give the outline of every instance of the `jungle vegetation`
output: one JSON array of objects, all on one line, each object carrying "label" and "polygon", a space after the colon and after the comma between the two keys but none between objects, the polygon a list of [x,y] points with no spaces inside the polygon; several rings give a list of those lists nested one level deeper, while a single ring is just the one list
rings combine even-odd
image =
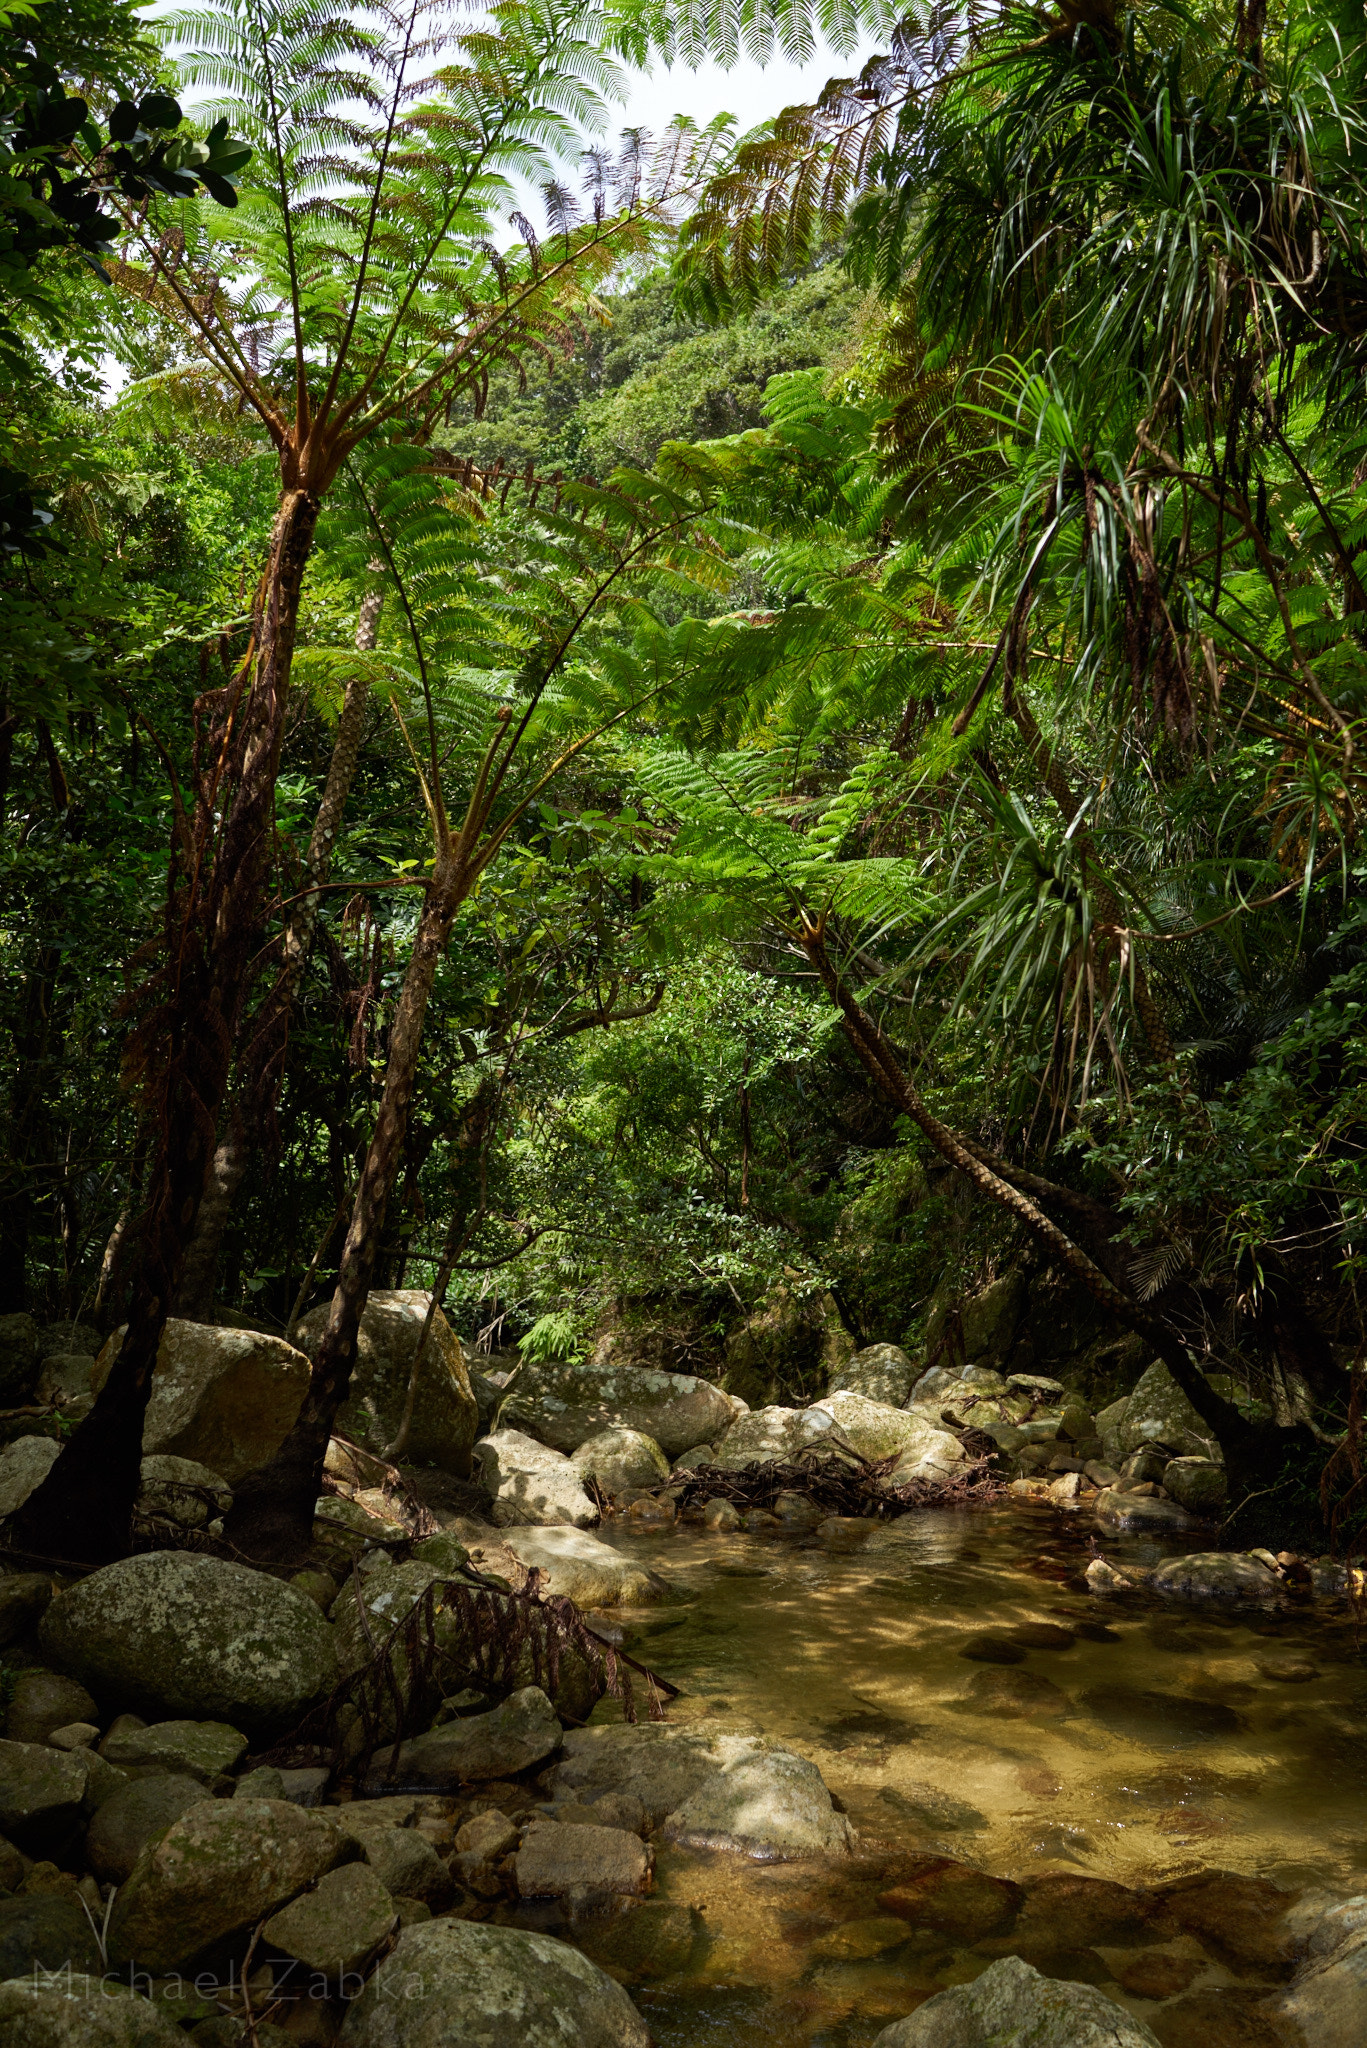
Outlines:
[{"label": "jungle vegetation", "polygon": [[[468,20],[406,0],[335,12],[308,0],[208,0],[169,18],[48,0],[0,9],[0,596],[1,1310],[128,1327],[105,1389],[18,1520],[28,1549],[100,1560],[126,1544],[150,1372],[167,1315],[244,1317],[280,1332],[330,1302],[308,1401],[276,1462],[238,1491],[230,1538],[263,1558],[302,1545],[370,1287],[434,1286],[467,1340],[576,1356],[626,1303],[652,1302],[715,1340],[774,1297],[832,1298],[856,1339],[917,1343],[929,1310],[1024,1257],[1057,1271],[1165,1359],[1247,1481],[1356,1486],[1367,1105],[1363,762],[1367,741],[1367,32],[1349,0],[863,6],[502,0]],[[764,128],[611,132],[613,83],[627,65],[809,48],[815,33],[882,54]],[[1257,1398],[1236,1407],[1203,1377],[1217,1364]]]}]

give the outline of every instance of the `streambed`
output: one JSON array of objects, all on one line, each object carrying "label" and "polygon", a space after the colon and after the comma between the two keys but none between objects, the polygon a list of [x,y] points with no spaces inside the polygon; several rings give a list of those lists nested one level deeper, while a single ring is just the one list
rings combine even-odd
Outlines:
[{"label": "streambed", "polygon": [[[632,1986],[661,2048],[865,2047],[881,2027],[945,1984],[970,1980],[998,1953],[1017,1951],[1094,1982],[1153,2025],[1171,1994],[1218,1991],[1231,2003],[1256,1994],[1259,1942],[1246,1936],[1260,1878],[1305,1897],[1367,1889],[1367,1677],[1358,1622],[1341,1604],[1235,1614],[1097,1600],[1084,1586],[1091,1520],[1017,1504],[916,1513],[875,1532],[857,1551],[832,1554],[818,1539],[709,1534],[686,1526],[654,1537],[605,1526],[602,1537],[670,1579],[687,1604],[616,1617],[630,1649],[684,1689],[668,1716],[773,1735],[815,1761],[858,1832],[860,1852],[849,1866],[769,1865],[662,1850],[655,1898],[691,1906],[704,1932],[679,1974]],[[1173,1924],[1162,1941],[1169,1981],[1139,1960],[1158,1936],[1115,1948],[1074,1919],[1034,1943],[901,1929],[878,1902],[930,1853],[1015,1881],[1071,1874],[1147,1889],[1212,1870],[1231,1874],[1215,1919],[1244,1919],[1245,1934],[1211,1942]],[[1134,1561],[1157,1561],[1154,1545],[1131,1544]],[[1124,1540],[1107,1540],[1106,1555],[1124,1561]]]}]

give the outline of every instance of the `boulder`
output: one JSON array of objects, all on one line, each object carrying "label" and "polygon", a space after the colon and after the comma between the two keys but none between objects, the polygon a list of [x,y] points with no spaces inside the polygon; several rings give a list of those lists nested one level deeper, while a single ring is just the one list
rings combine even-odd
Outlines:
[{"label": "boulder", "polygon": [[363,1968],[395,1926],[394,1900],[376,1872],[364,1864],[352,1864],[327,1872],[311,1891],[297,1898],[267,1919],[262,1928],[263,1939],[273,1947],[334,1984]]},{"label": "boulder", "polygon": [[1162,1484],[1166,1492],[1183,1507],[1193,1514],[1202,1515],[1217,1514],[1225,1506],[1228,1495],[1227,1477],[1222,1464],[1207,1458],[1182,1456],[1169,1461],[1163,1472]]},{"label": "boulder", "polygon": [[[252,1331],[217,1327],[174,1318],[167,1321],[158,1351],[142,1437],[143,1456],[168,1455],[191,1460],[218,1474],[230,1486],[271,1459],[296,1419],[309,1379],[308,1359],[280,1338]],[[98,1395],[118,1354],[125,1333],[120,1329],[105,1343],[92,1373],[91,1388]]]},{"label": "boulder", "polygon": [[917,1377],[917,1369],[903,1349],[890,1343],[877,1343],[856,1352],[845,1365],[833,1374],[828,1389],[828,1393],[851,1392],[871,1401],[896,1408],[904,1407]]},{"label": "boulder", "polygon": [[1095,1517],[1098,1528],[1107,1532],[1159,1532],[1184,1530],[1193,1526],[1194,1518],[1175,1501],[1107,1488],[1097,1496]]},{"label": "boulder", "polygon": [[783,1400],[809,1398],[812,1391],[830,1385],[832,1373],[841,1371],[857,1346],[842,1322],[837,1304],[830,1294],[798,1296],[782,1283],[726,1337],[724,1390],[755,1407]]},{"label": "boulder", "polygon": [[44,1480],[60,1452],[60,1445],[54,1438],[24,1435],[0,1450],[0,1519],[13,1515]]},{"label": "boulder", "polygon": [[75,1971],[99,1970],[100,1964],[98,1945],[80,1899],[69,1893],[44,1892],[0,1900],[0,1979],[9,1980],[39,1974],[35,1966],[56,1973],[68,1966]]},{"label": "boulder", "polygon": [[560,1745],[562,1729],[549,1699],[538,1687],[530,1686],[515,1693],[490,1712],[450,1721],[402,1744],[391,1766],[392,1752],[387,1749],[376,1758],[366,1783],[375,1789],[388,1782],[445,1791],[467,1782],[501,1778],[525,1770],[552,1754]]},{"label": "boulder", "polygon": [[427,1838],[410,1827],[366,1826],[365,1801],[358,1801],[344,1814],[344,1829],[360,1843],[365,1861],[390,1894],[419,1900],[436,1912],[450,1903],[454,1886],[449,1870]]},{"label": "boulder", "polygon": [[46,1744],[54,1730],[75,1722],[99,1721],[97,1703],[85,1688],[53,1672],[37,1669],[21,1673],[15,1682],[4,1731],[11,1741],[30,1744]]},{"label": "boulder", "polygon": [[189,1718],[222,1720],[251,1734],[286,1728],[336,1683],[337,1653],[332,1632],[316,1605],[297,1589],[259,1572],[203,1555],[184,1552],[153,1552],[130,1557],[97,1571],[55,1598],[39,1627],[43,1654],[110,1706],[130,1708],[150,1719]]},{"label": "boulder", "polygon": [[42,1353],[39,1327],[32,1316],[21,1313],[0,1316],[0,1407],[14,1407],[26,1401],[34,1386]]},{"label": "boulder", "polygon": [[90,1822],[86,1838],[86,1857],[97,1879],[120,1886],[129,1878],[143,1850],[157,1839],[192,1806],[212,1797],[202,1782],[191,1776],[167,1773],[143,1776],[129,1781],[106,1799]]},{"label": "boulder", "polygon": [[104,1333],[94,1325],[72,1320],[46,1325],[39,1330],[39,1356],[44,1359],[53,1354],[83,1355],[92,1360],[97,1356],[105,1340]]},{"label": "boulder", "polygon": [[[1220,1459],[1222,1454],[1209,1427],[1180,1390],[1166,1366],[1158,1360],[1148,1367],[1134,1386],[1116,1434],[1121,1455],[1137,1451],[1148,1443],[1161,1443],[1178,1455]],[[1239,1400],[1239,1393],[1230,1377],[1210,1374],[1208,1383],[1228,1400]]]},{"label": "boulder", "polygon": [[964,1447],[958,1438],[946,1430],[929,1429],[912,1439],[902,1451],[888,1476],[887,1484],[898,1487],[914,1483],[939,1484],[953,1478],[965,1459]]},{"label": "boulder", "polygon": [[845,1441],[828,1409],[821,1403],[805,1410],[771,1406],[742,1415],[734,1422],[709,1462],[722,1470],[740,1470],[755,1464],[791,1461],[810,1448],[844,1446]]},{"label": "boulder", "polygon": [[[415,1353],[431,1299],[427,1290],[372,1290],[363,1313],[350,1389],[336,1421],[339,1433],[379,1455],[397,1438],[406,1404]],[[478,1430],[478,1408],[463,1348],[440,1307],[435,1312],[419,1370],[413,1415],[404,1456],[414,1463],[432,1465],[462,1477],[469,1475],[471,1450]],[[306,1315],[295,1330],[298,1344],[311,1357],[315,1354],[330,1312],[326,1302]]]},{"label": "boulder", "polygon": [[872,2048],[1008,2048],[1008,2044],[1029,2044],[1029,2048],[1160,2048],[1156,2034],[1091,1985],[1046,1978],[1019,1957],[1009,1956],[993,1964],[974,1983],[957,1985],[929,1999],[908,2016],[878,2033]]},{"label": "boulder", "polygon": [[6,1741],[0,1741],[0,1833],[33,1856],[57,1855],[66,1849],[78,1830],[91,1767],[86,1752],[65,1752],[40,1743]]},{"label": "boulder", "polygon": [[330,1820],[282,1801],[234,1799],[195,1803],[141,1854],[133,1871],[117,1895],[108,1933],[109,1958],[115,1969],[134,1961],[155,1974],[182,1973],[229,1941],[235,1941],[337,1865],[355,1855],[353,1847]]},{"label": "boulder", "polygon": [[546,1935],[456,1919],[441,1919],[405,1928],[393,1950],[347,2010],[338,2048],[452,2048],[455,2043],[478,2043],[480,2048],[635,2048],[650,2048],[646,2026],[624,1989],[574,1947]]},{"label": "boulder", "polygon": [[669,1477],[669,1461],[654,1438],[629,1428],[607,1430],[591,1438],[574,1453],[571,1462],[583,1478],[593,1478],[608,1497],[620,1494],[631,1488],[655,1488]]},{"label": "boulder", "polygon": [[817,1767],[772,1739],[650,1723],[571,1730],[564,1739],[565,1756],[553,1779],[557,1799],[573,1793],[588,1801],[608,1790],[630,1794],[640,1801],[647,1822],[684,1846],[742,1853],[764,1861],[787,1861],[815,1855],[846,1855],[852,1846],[848,1821],[836,1812]]},{"label": "boulder", "polygon": [[65,1404],[89,1395],[94,1354],[57,1352],[42,1359],[35,1392],[35,1399],[41,1403]]},{"label": "boulder", "polygon": [[941,1460],[949,1456],[942,1446],[954,1443],[959,1460],[963,1451],[946,1431],[929,1426],[922,1416],[879,1403],[852,1392],[836,1392],[813,1404],[813,1412],[826,1412],[860,1456],[875,1461],[916,1449],[921,1455],[934,1437],[935,1449]]},{"label": "boulder", "polygon": [[9,1573],[0,1576],[0,1647],[7,1647],[25,1635],[40,1619],[52,1597],[54,1589],[50,1575],[45,1573]]},{"label": "boulder", "polygon": [[534,1822],[525,1833],[514,1863],[518,1891],[522,1897],[562,1897],[593,1892],[637,1896],[648,1890],[652,1861],[646,1846],[636,1835],[620,1829],[591,1824],[564,1826],[548,1820]]},{"label": "boulder", "polygon": [[101,1755],[109,1762],[126,1769],[151,1769],[188,1776],[205,1784],[234,1770],[247,1748],[247,1738],[231,1725],[216,1721],[169,1720],[144,1727],[129,1726],[112,1731],[101,1746]]},{"label": "boulder", "polygon": [[562,1527],[558,1528],[510,1528],[505,1535],[506,1545],[524,1566],[540,1570],[544,1576],[543,1591],[571,1598],[580,1608],[648,1605],[671,1599],[673,1590],[657,1575],[582,1529]]},{"label": "boulder", "polygon": [[1148,1578],[1148,1588],[1160,1598],[1191,1604],[1274,1606],[1284,1600],[1284,1588],[1275,1573],[1247,1553],[1195,1553],[1163,1562]]},{"label": "boulder", "polygon": [[147,1999],[101,1974],[97,1952],[80,1972],[60,1970],[53,1977],[36,1973],[0,1985],[0,2048],[185,2048],[186,2034]]},{"label": "boulder", "polygon": [[1123,1444],[1124,1430],[1123,1425],[1130,1401],[1127,1395],[1098,1411],[1094,1419],[1098,1436],[1103,1446],[1103,1457],[1110,1466],[1118,1467],[1122,1464],[1126,1454]]},{"label": "boulder", "polygon": [[1014,1340],[1028,1302],[1028,1283],[1024,1274],[1012,1270],[963,1303],[959,1314],[965,1360],[969,1363],[1004,1360]]},{"label": "boulder", "polygon": [[698,1445],[715,1442],[731,1425],[736,1411],[727,1395],[709,1382],[686,1375],[615,1364],[596,1365],[551,1361],[540,1364],[524,1363],[504,1405],[500,1419],[504,1429],[522,1431],[565,1453],[573,1452],[608,1429],[627,1428],[652,1438],[670,1459]]},{"label": "boulder", "polygon": [[[424,1595],[428,1586],[449,1576],[445,1566],[416,1555],[400,1566],[386,1562],[364,1575],[361,1587],[370,1633],[379,1648]],[[475,1645],[459,1606],[437,1605],[434,1614],[435,1659],[420,1706],[430,1714],[442,1698],[457,1693],[475,1681]],[[553,1704],[572,1718],[586,1718],[602,1691],[602,1674],[577,1648],[561,1650]],[[331,1610],[343,1676],[361,1668],[374,1654],[358,1614],[355,1588],[349,1585],[338,1595]],[[413,1682],[413,1667],[401,1637],[390,1655],[392,1679],[379,1701],[384,1735],[392,1736],[396,1729],[395,1700],[407,1698]],[[537,1671],[530,1643],[519,1654],[512,1675],[514,1689],[538,1682],[545,1673]],[[496,1563],[485,1565],[513,1584],[519,1576],[514,1558],[500,1544]],[[509,1622],[516,1623],[518,1611],[509,1599]],[[501,1596],[494,1594],[480,1597],[498,1602]]]},{"label": "boulder", "polygon": [[914,1927],[927,1929],[957,1944],[968,1945],[1011,1929],[1024,1896],[1021,1886],[945,1857],[927,1857],[917,1875],[878,1896],[881,1909]]},{"label": "boulder", "polygon": [[599,1511],[583,1487],[583,1474],[564,1452],[555,1450],[516,1429],[502,1429],[474,1446],[482,1483],[493,1496],[493,1519],[499,1527],[569,1525],[588,1528],[599,1520]]},{"label": "boulder", "polygon": [[142,1458],[137,1513],[146,1516],[154,1515],[187,1528],[200,1528],[229,1511],[234,1498],[220,1475],[190,1459],[162,1454]]}]

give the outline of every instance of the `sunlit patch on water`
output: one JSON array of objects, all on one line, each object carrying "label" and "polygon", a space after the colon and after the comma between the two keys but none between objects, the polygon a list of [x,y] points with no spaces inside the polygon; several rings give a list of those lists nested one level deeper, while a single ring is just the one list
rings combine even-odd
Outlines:
[{"label": "sunlit patch on water", "polygon": [[1013,1881],[1067,1873],[1143,1889],[1212,1869],[1300,1888],[1360,1889],[1367,1866],[1367,1678],[1352,1622],[1329,1608],[1247,1616],[1099,1605],[1080,1577],[1090,1554],[1085,1522],[1013,1508],[925,1513],[876,1531],[860,1551],[828,1552],[818,1540],[677,1532],[665,1539],[602,1533],[672,1580],[687,1606],[624,1620],[628,1648],[684,1689],[669,1717],[766,1732],[813,1759],[858,1831],[859,1854],[850,1865],[755,1865],[736,1858],[661,1852],[655,1900],[688,1908],[696,1938],[663,1974],[627,1974],[660,2048],[866,2048],[879,2029],[950,1983],[971,1981],[999,1953],[1022,1953],[1046,1972],[1099,1983],[1119,2002],[1152,2021],[1163,1997],[1242,1993],[1249,1980],[1182,1926],[1073,1947],[1065,1929],[1028,1943],[1017,1933],[971,1941],[900,1923],[880,1902],[903,1874],[936,1854]]}]

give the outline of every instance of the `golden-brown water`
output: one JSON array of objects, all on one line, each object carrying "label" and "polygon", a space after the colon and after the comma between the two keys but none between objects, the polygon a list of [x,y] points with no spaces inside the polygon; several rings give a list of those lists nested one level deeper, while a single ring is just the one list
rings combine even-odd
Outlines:
[{"label": "golden-brown water", "polygon": [[[814,1538],[721,1536],[682,1527],[663,1536],[601,1533],[669,1578],[688,1604],[618,1617],[631,1650],[685,1690],[668,1715],[775,1736],[815,1761],[858,1832],[860,1852],[850,1866],[776,1865],[663,1851],[655,1897],[699,1908],[704,1935],[681,1976],[632,1986],[661,2048],[864,2048],[879,2028],[936,1989],[975,1976],[991,1958],[909,1929],[904,1941],[877,1902],[913,1853],[935,1852],[1013,1879],[1067,1871],[1144,1887],[1208,1869],[1262,1876],[1293,1892],[1367,1890],[1367,1672],[1354,1618],[1322,1604],[1271,1615],[1098,1602],[1085,1588],[1088,1521],[1014,1503],[990,1509],[921,1512],[877,1531],[855,1552],[834,1555]],[[1099,1945],[1076,1968],[1151,2023],[1158,2005],[1117,1988],[1117,1958]],[[1164,1950],[1191,1959],[1195,1990],[1242,1982],[1186,1933]]]}]

